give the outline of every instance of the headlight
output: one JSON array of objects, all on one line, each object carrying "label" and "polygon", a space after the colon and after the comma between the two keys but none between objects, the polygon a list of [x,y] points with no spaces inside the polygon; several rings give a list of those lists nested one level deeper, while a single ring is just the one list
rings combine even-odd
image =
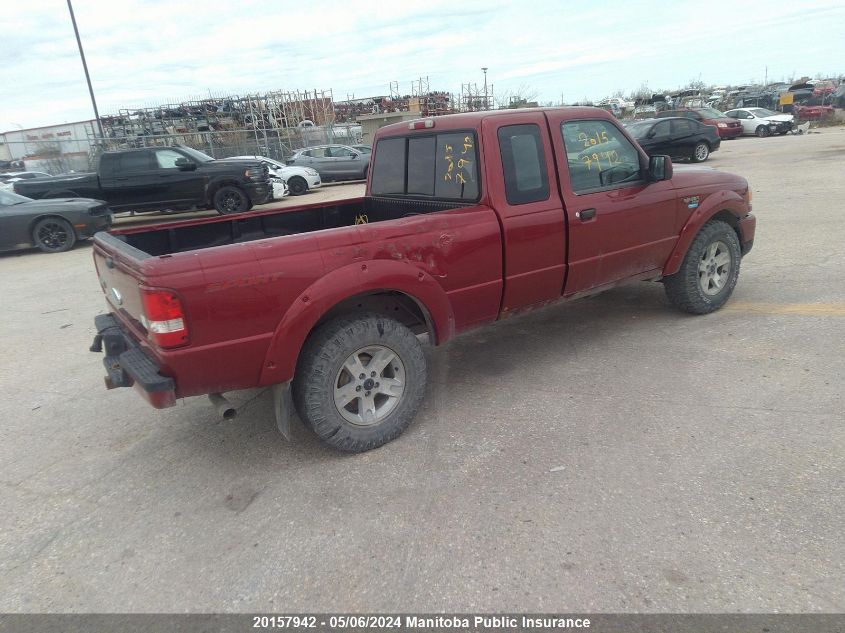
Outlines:
[{"label": "headlight", "polygon": [[716,125],[720,128],[726,128],[729,126],[725,123],[719,123]]}]

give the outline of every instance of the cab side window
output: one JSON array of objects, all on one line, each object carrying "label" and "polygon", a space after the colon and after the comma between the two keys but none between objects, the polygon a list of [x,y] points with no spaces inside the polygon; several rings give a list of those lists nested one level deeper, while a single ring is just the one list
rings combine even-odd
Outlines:
[{"label": "cab side window", "polygon": [[545,200],[549,198],[549,186],[546,163],[539,127],[536,123],[501,127],[498,131],[498,137],[505,182],[506,197],[509,204],[516,205]]},{"label": "cab side window", "polygon": [[571,183],[574,193],[581,193],[614,188],[626,183],[639,182],[642,178],[639,152],[616,126],[605,120],[582,120],[561,123],[561,131],[566,151]]},{"label": "cab side window", "polygon": [[167,149],[163,150],[157,150],[155,153],[156,162],[158,167],[164,169],[177,169],[176,161],[181,158],[185,158],[181,154],[172,150]]},{"label": "cab side window", "polygon": [[129,151],[120,155],[119,161],[120,165],[116,172],[133,173],[146,171],[151,169],[151,156],[149,151]]}]

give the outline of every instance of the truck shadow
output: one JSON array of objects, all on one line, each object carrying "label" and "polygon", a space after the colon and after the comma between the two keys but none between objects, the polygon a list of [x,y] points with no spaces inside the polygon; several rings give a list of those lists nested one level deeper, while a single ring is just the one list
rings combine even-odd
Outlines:
[{"label": "truck shadow", "polygon": [[[442,347],[428,348],[429,382],[425,403],[416,420],[401,438],[374,453],[405,442],[412,444],[417,434],[434,432],[426,426],[435,417],[441,417],[437,404],[447,398],[472,398],[473,384],[514,384],[526,378],[526,363],[539,373],[551,367],[572,363],[572,372],[576,374],[579,356],[597,350],[630,345],[641,334],[694,319],[673,309],[665,298],[661,284],[642,283],[609,291],[598,296],[573,302],[563,302],[529,313],[512,317],[457,337]],[[331,462],[361,459],[361,455],[347,455],[326,447],[296,418],[293,422],[291,442],[285,441],[275,428],[270,389],[227,394],[240,410],[235,422],[220,422],[225,434],[233,433],[217,458],[233,463],[237,462],[239,453],[260,446],[280,452],[288,466],[317,461]],[[233,452],[232,443],[245,445]]]}]

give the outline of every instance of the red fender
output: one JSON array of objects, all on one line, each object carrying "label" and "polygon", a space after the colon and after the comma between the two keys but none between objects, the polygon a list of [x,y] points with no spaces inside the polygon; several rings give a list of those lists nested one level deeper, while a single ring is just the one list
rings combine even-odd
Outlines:
[{"label": "red fender", "polygon": [[706,197],[702,205],[697,208],[690,216],[682,229],[678,240],[663,269],[663,275],[667,276],[676,273],[679,269],[689,247],[698,232],[713,216],[722,211],[727,210],[739,219],[745,216],[748,212],[746,202],[739,194],[730,190],[722,190]]},{"label": "red fender", "polygon": [[451,305],[446,293],[436,280],[426,272],[404,262],[389,260],[373,260],[346,265],[326,274],[300,294],[291,305],[277,326],[263,364],[259,384],[263,386],[285,382],[292,379],[300,351],[313,327],[332,307],[353,296],[371,291],[383,290],[401,292],[413,298],[428,315],[433,332],[434,341],[438,344],[443,343],[454,335],[455,321]]}]

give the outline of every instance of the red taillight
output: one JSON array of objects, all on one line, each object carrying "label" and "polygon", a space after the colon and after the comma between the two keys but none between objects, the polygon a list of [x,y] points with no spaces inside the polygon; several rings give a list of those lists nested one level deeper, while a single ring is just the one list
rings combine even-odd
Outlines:
[{"label": "red taillight", "polygon": [[188,343],[188,332],[185,314],[180,299],[172,290],[152,289],[141,287],[141,294],[143,311],[141,322],[147,330],[152,341],[160,347],[165,348],[177,347]]}]

